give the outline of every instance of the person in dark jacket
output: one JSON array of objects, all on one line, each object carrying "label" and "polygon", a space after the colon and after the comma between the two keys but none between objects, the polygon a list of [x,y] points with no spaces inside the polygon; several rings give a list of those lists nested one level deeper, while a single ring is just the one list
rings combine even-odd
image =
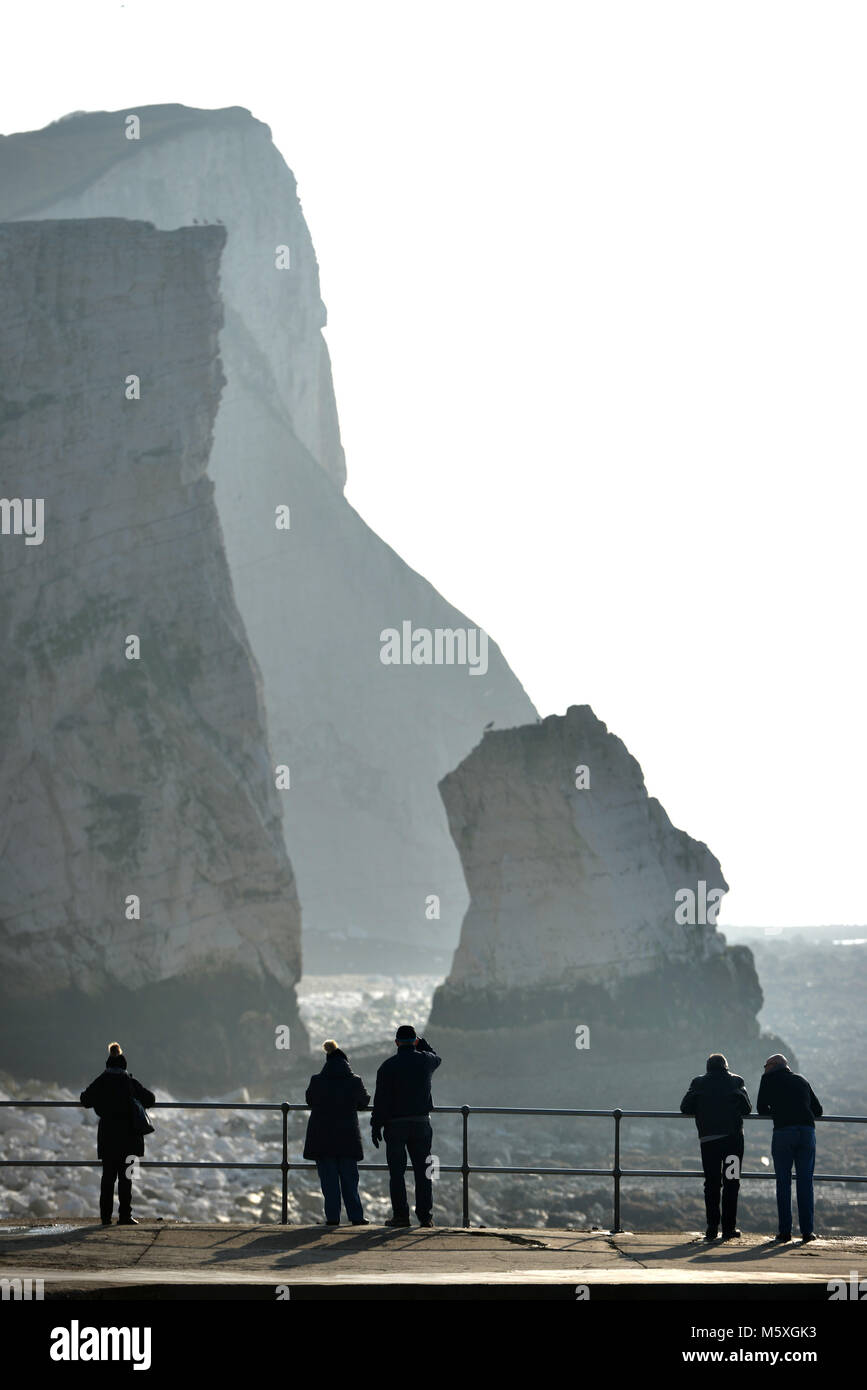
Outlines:
[{"label": "person in dark jacket", "polygon": [[743,1117],[751,1112],[751,1102],[742,1077],[730,1072],[726,1058],[720,1052],[708,1056],[705,1075],[693,1078],[680,1106],[681,1113],[694,1116],[699,1138],[703,1170],[707,1227],[705,1240],[717,1239],[721,1213],[723,1241],[741,1236],[736,1224],[740,1171],[744,1150]]},{"label": "person in dark jacket", "polygon": [[415,1179],[416,1214],[421,1226],[432,1227],[433,1191],[429,1163],[431,1157],[432,1129],[430,1122],[432,1073],[441,1063],[441,1059],[423,1037],[418,1037],[412,1025],[403,1025],[395,1032],[396,1053],[378,1068],[371,1123],[372,1143],[378,1148],[384,1133],[390,1180],[390,1192],[393,1215],[385,1224],[391,1227],[409,1227],[410,1222],[405,1180],[408,1152]]},{"label": "person in dark jacket", "polygon": [[83,1106],[94,1109],[99,1118],[97,1137],[97,1155],[102,1161],[102,1176],[100,1194],[100,1213],[103,1226],[111,1224],[115,1181],[118,1189],[118,1224],[138,1224],[131,1213],[132,1183],[129,1173],[133,1156],[143,1157],[144,1153],[144,1135],[135,1126],[133,1100],[138,1100],[144,1108],[155,1104],[155,1095],[128,1073],[127,1060],[119,1043],[113,1041],[109,1046],[105,1069],[79,1096]]},{"label": "person in dark jacket", "polygon": [[785,1057],[775,1053],[766,1061],[757,1099],[757,1112],[773,1117],[772,1156],[775,1170],[779,1228],[775,1240],[780,1243],[790,1240],[792,1229],[791,1178],[793,1162],[795,1169],[799,1225],[803,1243],[815,1240],[813,1180],[816,1148],[815,1119],[823,1114],[822,1107],[806,1079],[791,1070]]},{"label": "person in dark jacket", "polygon": [[358,1189],[358,1161],[364,1156],[357,1113],[368,1106],[370,1098],[361,1078],[352,1072],[346,1055],[333,1039],[322,1043],[327,1058],[320,1072],[312,1077],[305,1095],[306,1102],[311,1108],[307,1129],[303,1156],[316,1161],[324,1202],[326,1225],[339,1226],[342,1195],[347,1215],[353,1225],[366,1225]]}]

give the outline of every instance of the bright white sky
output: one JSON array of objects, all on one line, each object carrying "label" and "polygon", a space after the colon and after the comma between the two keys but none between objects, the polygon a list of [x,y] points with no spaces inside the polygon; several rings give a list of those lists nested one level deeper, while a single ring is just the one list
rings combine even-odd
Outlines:
[{"label": "bright white sky", "polygon": [[68,112],[175,102],[204,107],[243,105],[268,124],[295,176],[318,254],[349,478],[347,497],[377,532],[497,641],[543,715],[587,702],[632,751],[675,824],[711,844],[731,885],[720,924],[864,924],[865,736],[863,588],[867,353],[867,10],[860,1],[686,0],[509,3],[505,0],[206,4],[195,0],[44,0],[6,13],[0,132],[37,128]]}]

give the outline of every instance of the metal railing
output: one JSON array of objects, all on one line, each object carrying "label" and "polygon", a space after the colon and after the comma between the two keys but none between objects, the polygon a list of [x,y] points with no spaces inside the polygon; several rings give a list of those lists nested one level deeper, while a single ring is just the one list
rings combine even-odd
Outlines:
[{"label": "metal railing", "polygon": [[[704,1177],[702,1169],[657,1169],[620,1167],[622,1121],[636,1118],[693,1120],[675,1111],[573,1109],[475,1106],[433,1106],[434,1114],[458,1114],[462,1116],[461,1165],[439,1165],[439,1172],[460,1173],[462,1189],[462,1227],[469,1228],[469,1181],[471,1174],[603,1177],[613,1181],[613,1233],[621,1233],[621,1183],[624,1178],[644,1177],[671,1179]],[[537,1167],[469,1164],[468,1140],[470,1114],[565,1117],[600,1117],[614,1120],[614,1144],[613,1165],[609,1168],[567,1167]],[[282,1156],[279,1162],[136,1160],[141,1167],[207,1169],[213,1168],[279,1170],[281,1174],[281,1224],[288,1224],[289,1172],[295,1170],[317,1171],[315,1163],[289,1159],[288,1113],[307,1112],[309,1105],[285,1102],[276,1103],[158,1102],[148,1109],[257,1111],[280,1112],[282,1119]],[[99,1159],[0,1159],[0,1167],[100,1167]],[[80,1108],[80,1101],[0,1101],[1,1108]],[[813,1175],[813,1182],[867,1183],[867,1175],[818,1173]],[[867,1116],[824,1115],[816,1123],[867,1123]],[[775,1180],[774,1172],[742,1172],[738,1175],[744,1180]],[[386,1163],[358,1163],[360,1171],[389,1171]],[[744,1118],[750,1121],[769,1119],[752,1113]]]}]

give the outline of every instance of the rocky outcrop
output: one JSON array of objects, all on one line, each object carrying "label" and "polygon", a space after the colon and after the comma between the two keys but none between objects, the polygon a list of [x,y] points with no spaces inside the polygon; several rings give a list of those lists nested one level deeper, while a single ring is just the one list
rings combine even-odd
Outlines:
[{"label": "rocky outcrop", "polygon": [[543,1091],[562,1063],[567,1092],[578,1078],[608,1104],[635,1104],[660,1075],[660,1057],[698,1072],[710,1050],[748,1049],[753,1065],[780,1040],[761,1039],[757,1017],[763,999],[750,950],[728,947],[714,920],[726,886],[719,864],[706,845],[672,826],[662,806],[646,792],[639,764],[587,706],[572,706],[564,717],[552,716],[537,724],[490,733],[439,785],[471,897],[450,975],[434,996],[430,1027],[452,1033],[452,1051],[462,1057],[500,1054],[500,1071],[533,1075]]},{"label": "rocky outcrop", "polygon": [[[0,226],[0,494],[7,500],[44,500],[44,536],[31,542],[11,524],[0,538],[0,858],[0,1046],[4,1065],[22,1074],[79,1081],[99,1068],[107,1039],[119,1036],[142,1074],[189,1094],[285,1069],[274,1028],[289,1024],[294,1049],[307,1048],[294,997],[300,966],[300,912],[293,873],[285,852],[258,672],[235,604],[207,464],[223,379],[217,348],[222,316],[217,280],[226,231],[218,227],[159,231],[141,221],[24,221]],[[141,399],[129,398],[128,374],[141,378]]]},{"label": "rocky outcrop", "polygon": [[[271,142],[269,129],[239,107],[214,112],[167,106],[69,117],[43,130],[0,139],[0,217],[141,217],[163,228],[220,219],[228,231],[220,278],[226,309],[220,350],[227,380],[217,417],[209,467],[237,604],[262,676],[273,758],[290,769],[291,788],[283,793],[284,831],[304,907],[305,934],[322,943],[352,938],[353,957],[374,942],[367,969],[385,963],[376,941],[408,948],[453,948],[468,898],[435,784],[468,753],[489,721],[501,727],[531,720],[536,711],[492,642],[484,674],[470,675],[467,664],[383,664],[381,632],[409,622],[413,631],[466,630],[473,626],[373,533],[342,497],[344,466],[336,419],[316,261],[291,174]],[[275,508],[289,507],[289,530],[275,527]],[[130,114],[140,118],[139,139],[126,139]],[[279,247],[288,248],[289,269],[277,266]]]}]

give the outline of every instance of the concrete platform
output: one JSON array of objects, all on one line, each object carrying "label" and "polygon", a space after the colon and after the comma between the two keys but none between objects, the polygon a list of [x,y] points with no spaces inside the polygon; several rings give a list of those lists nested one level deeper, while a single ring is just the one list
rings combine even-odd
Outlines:
[{"label": "concrete platform", "polygon": [[828,1301],[829,1279],[867,1278],[867,1238],[832,1239],[774,1247],[768,1236],[745,1234],[741,1241],[707,1246],[696,1233],[620,1234],[560,1230],[410,1229],[207,1225],[145,1221],[133,1228],[76,1223],[0,1225],[0,1277],[43,1279],[45,1298],[199,1298],[308,1298],[567,1297],[575,1301],[577,1286],[586,1286],[590,1299],[772,1299]]}]

